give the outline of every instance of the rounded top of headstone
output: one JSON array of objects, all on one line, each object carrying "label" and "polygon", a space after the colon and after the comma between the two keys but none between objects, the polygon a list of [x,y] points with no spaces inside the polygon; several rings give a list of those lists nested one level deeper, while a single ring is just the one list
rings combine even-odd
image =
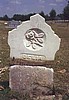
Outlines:
[{"label": "rounded top of headstone", "polygon": [[35,14],[35,15],[30,17],[30,19],[34,17],[37,18],[37,17],[42,19],[45,20],[40,14]]}]

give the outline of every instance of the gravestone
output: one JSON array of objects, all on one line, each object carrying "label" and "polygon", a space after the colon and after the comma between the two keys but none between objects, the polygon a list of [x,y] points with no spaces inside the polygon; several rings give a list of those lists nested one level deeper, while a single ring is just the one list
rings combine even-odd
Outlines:
[{"label": "gravestone", "polygon": [[5,23],[7,29],[8,28],[12,28],[12,29],[17,27],[17,26],[21,24],[21,21],[17,21],[13,20],[12,21],[8,21],[6,25]]},{"label": "gravestone", "polygon": [[[55,54],[59,49],[60,45],[60,41],[61,41],[59,37],[55,34],[51,27],[46,23],[44,18],[38,14],[35,15],[30,17],[30,20],[24,22],[15,29],[14,29],[8,33],[8,43],[10,47],[10,57],[12,60],[12,62],[14,62],[12,66],[10,66],[9,80],[10,88],[13,90],[24,93],[29,93],[30,97],[33,97],[35,95],[37,97],[49,95],[53,95],[53,74],[54,72],[52,68],[45,68],[47,67],[43,66],[43,62],[48,60],[54,60],[55,56]],[[40,64],[42,61],[42,66],[38,66],[38,62]],[[15,62],[15,66],[14,64]],[[44,96],[43,98],[45,98]],[[42,100],[41,98],[40,100]]]},{"label": "gravestone", "polygon": [[10,46],[10,57],[13,58],[13,57],[18,58],[25,58],[26,55],[26,58],[29,58],[30,55],[31,59],[34,58],[35,60],[37,56],[37,58],[42,58],[46,60],[54,60],[55,56],[55,54],[59,49],[60,43],[60,39],[54,32],[50,26],[46,23],[44,18],[38,14],[37,14],[33,16],[32,15],[29,21],[26,21],[24,22],[15,29],[14,29],[11,31],[9,31],[8,38],[8,43]]}]

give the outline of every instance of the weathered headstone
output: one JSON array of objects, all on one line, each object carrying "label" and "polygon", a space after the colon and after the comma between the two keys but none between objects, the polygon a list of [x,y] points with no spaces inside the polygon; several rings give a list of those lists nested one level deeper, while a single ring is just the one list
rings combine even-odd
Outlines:
[{"label": "weathered headstone", "polygon": [[[52,95],[53,93],[53,69],[51,68],[47,68],[44,66],[38,66],[37,67],[38,63],[48,60],[54,60],[55,56],[55,54],[59,49],[60,43],[60,39],[54,32],[48,24],[46,23],[44,18],[38,14],[35,15],[30,17],[30,20],[24,22],[15,29],[14,29],[11,31],[9,31],[8,38],[8,43],[10,47],[10,57],[15,64],[16,65],[11,66],[10,69],[9,78],[10,88],[13,90],[20,92],[26,93],[27,92],[31,96],[35,95],[37,97],[41,96]],[[30,67],[30,62],[31,64],[31,66]],[[32,61],[33,61],[32,64],[31,61]],[[44,98],[43,96],[42,98]],[[42,100],[41,98],[40,100]],[[18,63],[19,62],[21,63]],[[33,64],[34,63],[34,66]]]},{"label": "weathered headstone", "polygon": [[6,28],[15,28],[22,23],[20,22],[22,21],[18,21],[12,20],[13,21],[8,21],[7,24],[5,22]]},{"label": "weathered headstone", "polygon": [[[11,31],[9,31],[8,42],[8,43],[10,46],[10,57],[21,58],[25,57],[25,55],[27,59],[30,55],[32,60],[32,58],[37,59],[34,57],[41,58],[42,58],[46,60],[54,60],[55,56],[55,53],[59,50],[60,42],[60,38],[55,34],[54,33],[54,32],[48,24],[46,23],[44,18],[38,14],[37,14],[33,16],[32,16],[29,21],[26,21],[24,22],[15,29]],[[36,56],[33,56],[34,55]]]}]

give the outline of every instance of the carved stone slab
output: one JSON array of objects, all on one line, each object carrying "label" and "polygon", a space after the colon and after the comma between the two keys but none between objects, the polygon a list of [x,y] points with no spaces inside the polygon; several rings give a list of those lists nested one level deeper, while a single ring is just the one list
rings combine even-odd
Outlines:
[{"label": "carved stone slab", "polygon": [[38,14],[35,15],[30,17],[30,20],[24,22],[15,29],[14,29],[11,31],[9,31],[8,36],[8,43],[10,47],[10,57],[13,58],[13,57],[22,59],[26,57],[27,58],[29,58],[29,56],[34,59],[37,57],[37,58],[41,59],[41,58],[45,60],[54,60],[55,56],[55,54],[59,49],[60,43],[60,39],[54,32],[50,26],[46,23],[44,18]]},{"label": "carved stone slab", "polygon": [[47,68],[43,66],[44,67],[36,66],[28,66],[14,65],[15,66],[11,66],[10,69],[9,78],[10,88],[13,90],[20,92],[29,93],[29,94],[38,96],[45,95],[50,95],[51,94],[52,96],[53,84],[53,69],[51,68]]}]

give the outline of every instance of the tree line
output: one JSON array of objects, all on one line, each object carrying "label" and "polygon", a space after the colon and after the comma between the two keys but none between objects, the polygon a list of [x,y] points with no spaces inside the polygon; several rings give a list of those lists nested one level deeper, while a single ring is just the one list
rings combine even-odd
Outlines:
[{"label": "tree line", "polygon": [[[44,14],[44,12],[42,11],[39,13],[41,16],[45,18],[45,20],[59,20],[57,19],[61,20],[59,19],[64,20],[69,20],[69,0],[68,3],[65,7],[64,6],[63,13],[61,14],[56,15],[56,13],[55,9],[52,9],[49,14],[48,16],[48,14]],[[5,15],[2,17],[0,17],[0,20],[10,21],[11,20],[21,21],[19,20],[24,21],[31,19],[30,18],[30,16],[37,14],[35,13],[31,13],[26,15],[21,14],[23,15],[19,14],[14,14],[12,18],[10,18],[6,15]]]}]

